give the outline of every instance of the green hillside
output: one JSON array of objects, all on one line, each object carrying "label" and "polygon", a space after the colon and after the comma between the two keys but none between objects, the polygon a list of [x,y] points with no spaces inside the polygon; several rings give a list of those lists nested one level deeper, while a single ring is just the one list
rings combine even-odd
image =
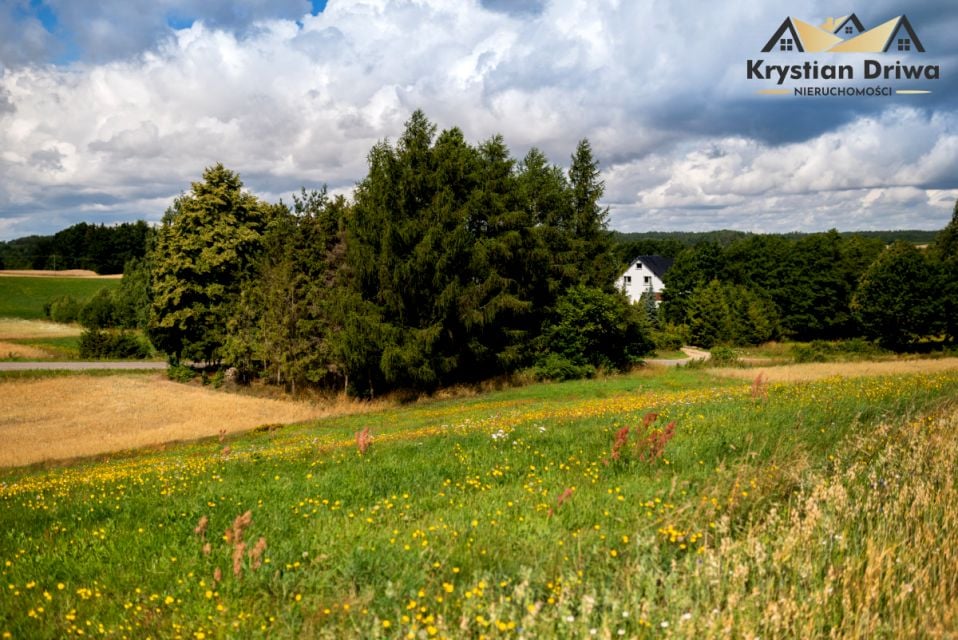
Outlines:
[{"label": "green hillside", "polygon": [[88,300],[98,291],[103,288],[116,288],[120,286],[121,279],[109,279],[62,277],[39,277],[1,276],[0,281],[0,317],[31,319],[40,319],[45,317],[43,306],[58,297],[69,295],[79,300]]},{"label": "green hillside", "polygon": [[[840,379],[793,385],[733,383],[693,371],[535,386],[467,399],[425,403],[154,451],[64,467],[0,472],[0,633],[13,638],[117,637],[192,638],[414,638],[902,637],[922,628],[931,637],[951,637],[958,629],[958,583],[951,579],[958,556],[958,491],[955,484],[957,374]],[[371,443],[362,455],[354,434],[368,427]]]}]

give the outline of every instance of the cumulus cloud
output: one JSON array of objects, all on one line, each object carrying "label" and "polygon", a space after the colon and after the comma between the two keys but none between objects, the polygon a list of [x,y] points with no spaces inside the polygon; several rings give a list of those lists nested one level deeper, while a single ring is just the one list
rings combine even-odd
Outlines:
[{"label": "cumulus cloud", "polygon": [[[381,138],[395,139],[412,110],[420,107],[442,127],[460,126],[473,141],[501,132],[518,156],[534,145],[563,165],[579,139],[589,137],[604,168],[613,223],[623,229],[753,227],[758,215],[771,228],[776,215],[802,208],[804,217],[789,215],[790,228],[850,227],[860,222],[879,224],[895,206],[916,226],[941,212],[931,193],[955,190],[955,108],[932,95],[921,110],[904,108],[902,100],[854,100],[831,103],[759,99],[744,78],[744,59],[755,54],[783,17],[775,7],[724,6],[690,0],[659,4],[562,0],[504,3],[497,0],[333,0],[315,17],[304,0],[197,3],[185,0],[161,0],[134,11],[129,3],[49,0],[87,55],[68,65],[12,64],[0,72],[0,218],[0,237],[55,230],[65,220],[159,219],[168,203],[209,165],[220,161],[239,172],[253,191],[274,200],[300,188],[326,184],[345,193],[365,174],[366,152]],[[174,30],[166,25],[171,16],[201,18],[189,28]],[[806,0],[789,12],[814,17],[821,11],[817,3]],[[938,22],[955,19],[951,9]]]},{"label": "cumulus cloud", "polygon": [[[915,108],[896,108],[876,117],[866,117],[805,142],[773,146],[740,137],[703,140],[691,148],[663,155],[657,154],[623,167],[614,167],[606,173],[614,203],[614,219],[620,226],[634,230],[650,224],[660,229],[684,219],[694,228],[742,226],[755,230],[784,231],[837,227],[845,229],[914,228],[939,228],[945,224],[958,193],[955,177],[958,173],[958,117],[954,114],[929,115]],[[642,171],[647,163],[651,171]]]}]

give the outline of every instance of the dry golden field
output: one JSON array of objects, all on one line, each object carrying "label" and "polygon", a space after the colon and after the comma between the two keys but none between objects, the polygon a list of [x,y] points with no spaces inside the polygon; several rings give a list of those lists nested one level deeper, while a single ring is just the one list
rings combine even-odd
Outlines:
[{"label": "dry golden field", "polygon": [[11,380],[0,383],[0,466],[20,466],[44,461],[75,458],[176,441],[215,436],[222,430],[228,433],[249,430],[265,424],[293,423],[329,414],[363,410],[358,403],[343,402],[334,406],[255,398],[174,383],[158,376],[119,375],[107,377],[75,376],[49,379]]},{"label": "dry golden field", "polygon": [[52,338],[78,336],[82,333],[82,328],[77,325],[69,325],[40,320],[33,320],[9,318],[0,318],[0,340],[35,339]]},{"label": "dry golden field", "polygon": [[931,374],[958,369],[958,358],[941,358],[939,359],[923,359],[868,362],[842,362],[808,363],[759,368],[718,368],[710,370],[715,374],[726,377],[751,380],[761,373],[771,382],[806,382],[836,376],[849,377],[875,376],[920,373]]},{"label": "dry golden field", "polygon": [[50,354],[42,349],[33,346],[11,343],[0,340],[0,358],[5,358],[9,357],[36,360],[49,358]]},{"label": "dry golden field", "polygon": [[43,270],[0,270],[0,277],[56,277],[60,278],[65,277],[88,278],[118,279],[122,278],[122,274],[106,275],[100,275],[90,270],[75,269],[71,270],[61,270],[57,271]]}]

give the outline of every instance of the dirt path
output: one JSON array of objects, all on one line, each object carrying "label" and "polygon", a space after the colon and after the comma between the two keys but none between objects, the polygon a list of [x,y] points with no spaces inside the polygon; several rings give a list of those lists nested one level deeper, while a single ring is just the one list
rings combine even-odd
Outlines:
[{"label": "dirt path", "polygon": [[694,360],[706,360],[710,358],[710,353],[706,351],[693,347],[682,347],[681,351],[689,357],[678,359],[650,359],[645,361],[649,364],[670,367],[686,364]]}]

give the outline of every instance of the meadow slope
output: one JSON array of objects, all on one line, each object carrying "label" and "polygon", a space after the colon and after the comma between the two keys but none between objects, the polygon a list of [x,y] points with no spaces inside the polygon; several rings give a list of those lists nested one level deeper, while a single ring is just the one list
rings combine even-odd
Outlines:
[{"label": "meadow slope", "polygon": [[[946,372],[759,386],[683,370],[591,381],[547,385],[319,420],[305,424],[57,468],[0,470],[0,632],[14,638],[111,637],[213,638],[650,637],[945,637],[958,633],[958,494],[956,490],[958,372]],[[363,455],[354,434],[367,427],[372,437]]]}]

